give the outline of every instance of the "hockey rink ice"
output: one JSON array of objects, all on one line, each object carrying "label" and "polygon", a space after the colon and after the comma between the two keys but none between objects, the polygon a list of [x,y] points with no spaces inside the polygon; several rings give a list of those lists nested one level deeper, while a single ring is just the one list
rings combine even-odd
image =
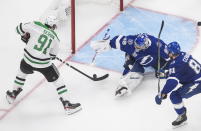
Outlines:
[{"label": "hockey rink ice", "polygon": [[[147,32],[157,36],[160,26],[161,20],[165,19],[165,25],[160,38],[166,42],[178,40],[181,44],[181,49],[190,52],[201,63],[201,40],[200,27],[196,27],[196,21],[201,21],[201,0],[134,0],[126,10],[132,14],[131,16],[136,24],[132,28],[131,24],[123,25],[124,30],[121,31],[117,28],[122,20],[125,20],[126,15],[110,12],[109,6],[103,6],[101,12],[95,4],[84,5],[79,11],[87,12],[90,8],[94,10],[89,13],[97,13],[98,15],[89,14],[78,18],[78,28],[80,29],[77,35],[77,43],[78,53],[72,57],[61,57],[69,59],[68,63],[88,74],[92,76],[95,72],[99,76],[109,73],[109,77],[102,81],[94,82],[78,73],[70,68],[55,61],[55,63],[58,67],[61,75],[69,91],[69,99],[75,102],[80,102],[83,109],[79,112],[69,116],[65,115],[63,108],[58,98],[56,89],[44,79],[42,75],[38,73],[28,76],[23,91],[19,96],[13,105],[8,105],[4,95],[8,89],[12,89],[13,81],[16,75],[23,52],[24,43],[21,42],[20,38],[15,31],[15,27],[21,22],[37,20],[52,0],[20,0],[16,1],[10,0],[2,0],[0,3],[0,15],[1,19],[0,30],[1,39],[0,50],[0,56],[1,60],[0,69],[1,81],[0,92],[0,131],[60,131],[173,131],[201,131],[201,126],[200,122],[201,118],[201,93],[191,98],[183,101],[187,108],[188,124],[180,128],[172,129],[171,123],[177,116],[169,99],[164,100],[161,106],[155,104],[154,98],[157,93],[157,79],[153,77],[145,77],[143,83],[137,88],[133,92],[132,96],[115,99],[114,94],[116,87],[121,76],[121,67],[123,55],[118,51],[113,51],[109,53],[105,53],[97,57],[95,62],[96,66],[89,65],[94,54],[89,47],[86,40],[101,39],[105,31],[109,27],[112,36],[123,34]],[[145,25],[146,21],[150,21],[152,25]],[[163,87],[165,81],[161,79],[161,87]],[[118,53],[117,60],[109,60],[114,58]],[[108,56],[112,56],[112,58],[107,59]],[[136,25],[136,30],[132,30]],[[89,16],[93,15],[93,19]]]}]

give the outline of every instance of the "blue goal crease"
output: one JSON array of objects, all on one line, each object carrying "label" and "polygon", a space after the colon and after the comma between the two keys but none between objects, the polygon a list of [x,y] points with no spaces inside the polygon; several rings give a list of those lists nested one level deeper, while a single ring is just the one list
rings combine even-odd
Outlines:
[{"label": "blue goal crease", "polygon": [[[140,33],[147,33],[156,37],[157,37],[159,32],[161,21],[164,20],[165,24],[161,35],[161,39],[167,44],[173,41],[179,42],[183,51],[189,52],[193,47],[196,43],[196,35],[197,37],[196,25],[194,21],[171,15],[163,14],[143,9],[136,8],[132,7],[128,7],[123,13],[118,16],[98,34],[91,40],[102,40],[107,29],[111,29],[108,33],[111,38],[117,35],[134,35]],[[125,54],[119,50],[113,49],[113,50],[105,52],[98,54],[95,60],[95,65],[98,67],[119,72],[123,72],[123,68],[124,58]],[[92,59],[95,53],[90,46],[88,42],[70,59],[77,62],[88,64],[91,64]],[[150,72],[150,69],[146,70]]]}]

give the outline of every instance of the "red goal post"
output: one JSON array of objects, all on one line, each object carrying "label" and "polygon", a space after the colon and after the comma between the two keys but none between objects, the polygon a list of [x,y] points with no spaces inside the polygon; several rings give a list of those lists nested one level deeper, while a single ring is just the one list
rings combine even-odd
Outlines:
[{"label": "red goal post", "polygon": [[[75,36],[76,32],[76,28],[75,30],[76,26],[75,22],[76,22],[75,18],[76,12],[75,13],[76,4],[76,0],[71,0],[71,46],[72,54],[75,54],[76,50],[76,34]],[[124,3],[123,5],[124,1],[125,0],[115,0],[119,2],[119,7],[118,7],[120,11],[123,11],[124,9]]]}]

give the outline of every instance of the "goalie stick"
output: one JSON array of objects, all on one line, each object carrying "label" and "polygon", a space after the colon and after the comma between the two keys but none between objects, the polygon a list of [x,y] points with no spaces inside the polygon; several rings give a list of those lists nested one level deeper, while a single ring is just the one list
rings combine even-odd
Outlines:
[{"label": "goalie stick", "polygon": [[[164,26],[164,21],[163,19],[161,25],[160,30],[158,36],[158,42],[157,40],[158,48],[158,67],[157,72],[160,73],[160,68],[161,70],[160,65],[160,36]],[[158,94],[160,91],[160,77],[158,77]]]},{"label": "goalie stick", "polygon": [[57,60],[63,63],[71,68],[75,70],[81,74],[94,81],[98,81],[106,79],[109,75],[110,74],[106,74],[100,77],[96,77],[98,76],[95,74],[93,74],[93,77],[90,76],[83,72],[71,65],[61,59],[57,57],[56,58]]}]

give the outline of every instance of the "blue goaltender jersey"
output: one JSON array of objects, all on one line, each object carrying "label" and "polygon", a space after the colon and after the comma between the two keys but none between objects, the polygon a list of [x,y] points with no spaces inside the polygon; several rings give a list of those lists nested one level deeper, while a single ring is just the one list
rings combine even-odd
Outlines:
[{"label": "blue goaltender jersey", "polygon": [[[134,45],[135,44],[134,42],[137,37],[137,35],[130,35],[126,36],[118,35],[120,36],[115,36],[114,38],[110,40],[110,45],[112,48],[119,49],[124,52],[128,54],[133,56],[137,62],[145,67],[157,65],[158,51],[158,47],[157,45],[158,39],[153,36],[149,35],[147,35],[150,41],[150,43],[146,49],[140,50],[136,49]],[[167,46],[161,39],[160,41],[160,46],[161,44],[160,50],[160,54],[161,58],[167,61],[169,60],[168,52],[167,50]]]},{"label": "blue goaltender jersey", "polygon": [[179,56],[177,57],[170,63],[169,68],[169,76],[163,89],[161,93],[163,94],[167,94],[173,90],[179,83],[184,85],[187,84],[192,83],[200,78],[201,78],[201,74],[200,69],[201,71],[201,66],[199,62],[194,59],[193,58],[192,56],[184,52],[181,52]]}]

